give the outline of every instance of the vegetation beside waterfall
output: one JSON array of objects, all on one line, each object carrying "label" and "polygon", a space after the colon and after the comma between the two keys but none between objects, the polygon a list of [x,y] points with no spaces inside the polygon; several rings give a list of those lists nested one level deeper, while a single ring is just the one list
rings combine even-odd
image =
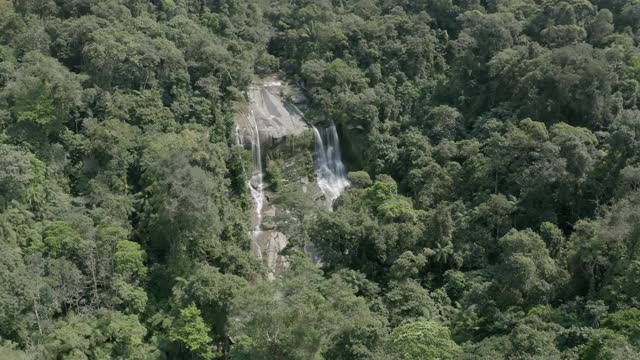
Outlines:
[{"label": "vegetation beside waterfall", "polygon": [[[640,4],[635,0],[497,0],[493,1],[323,0],[134,0],[0,0],[0,253],[0,359],[640,359],[640,95]],[[275,73],[301,86],[308,100],[304,119],[324,130],[334,122],[351,184],[326,210],[301,189],[318,174],[312,163],[313,132],[293,138],[278,148],[262,148],[269,203],[280,210],[263,223],[289,236],[288,267],[268,282],[266,264],[252,254],[252,206],[248,184],[253,173],[251,153],[236,144],[234,117],[252,82]],[[310,261],[309,244],[321,260],[320,268]]]}]

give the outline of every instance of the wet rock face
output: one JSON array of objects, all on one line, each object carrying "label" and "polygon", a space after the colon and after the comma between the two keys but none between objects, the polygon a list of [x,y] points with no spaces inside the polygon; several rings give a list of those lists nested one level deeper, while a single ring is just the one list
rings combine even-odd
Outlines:
[{"label": "wet rock face", "polygon": [[[274,78],[267,78],[253,85],[247,92],[247,102],[240,107],[236,117],[236,127],[237,145],[252,151],[253,169],[251,179],[247,185],[254,203],[252,241],[253,254],[269,269],[265,275],[272,280],[288,266],[288,258],[281,252],[289,245],[304,250],[316,264],[320,264],[319,255],[310,241],[301,242],[302,227],[307,219],[320,209],[331,210],[333,202],[348,184],[345,174],[336,127],[332,124],[328,127],[312,127],[306,123],[300,108],[304,109],[304,97],[297,87]],[[273,187],[270,181],[279,184]],[[294,239],[294,244],[288,244]]]},{"label": "wet rock face", "polygon": [[[295,87],[275,78],[267,78],[254,84],[247,92],[247,101],[239,110],[236,116],[236,128],[237,144],[252,150],[254,172],[248,185],[252,197],[254,201],[254,229],[251,234],[254,255],[265,264],[268,270],[267,277],[272,280],[287,264],[287,259],[279,253],[288,245],[288,238],[284,233],[276,230],[279,224],[276,216],[277,208],[272,203],[273,197],[278,195],[269,191],[270,184],[264,181],[263,158],[269,150],[280,144],[284,144],[289,139],[301,136],[311,128],[304,122],[301,111],[293,103],[305,100],[300,91]],[[289,181],[288,177],[283,181]]]},{"label": "wet rock face", "polygon": [[[244,144],[250,143],[251,139],[255,138],[253,121],[257,124],[261,143],[270,145],[282,142],[287,138],[301,135],[310,128],[304,121],[300,112],[293,103],[293,101],[302,101],[303,97],[297,88],[282,81],[273,78],[264,80],[253,85],[247,92],[248,101],[239,112],[237,119],[238,128]],[[291,99],[291,104],[284,99]]]}]

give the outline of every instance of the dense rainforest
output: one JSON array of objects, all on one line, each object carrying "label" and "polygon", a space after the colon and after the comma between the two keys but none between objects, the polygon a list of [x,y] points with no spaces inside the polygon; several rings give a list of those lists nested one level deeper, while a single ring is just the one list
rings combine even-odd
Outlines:
[{"label": "dense rainforest", "polygon": [[[639,359],[640,351],[640,0],[0,0],[0,359]],[[234,111],[254,79],[277,73],[300,85],[309,101],[305,119],[315,123],[336,122],[352,185],[335,201],[332,212],[299,206],[300,220],[291,226],[292,244],[313,241],[323,262],[319,268],[295,245],[285,249],[291,266],[274,280],[264,279],[264,265],[251,254],[250,215],[252,206],[246,185],[252,154],[234,144]],[[294,209],[301,194],[290,193],[283,197]]]}]

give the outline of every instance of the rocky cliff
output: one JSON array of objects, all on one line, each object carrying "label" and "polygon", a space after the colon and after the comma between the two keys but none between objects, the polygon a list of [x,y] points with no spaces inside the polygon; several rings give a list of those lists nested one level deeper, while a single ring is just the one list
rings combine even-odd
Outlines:
[{"label": "rocky cliff", "polygon": [[319,173],[314,165],[314,154],[318,145],[313,134],[318,131],[304,121],[302,112],[298,107],[304,108],[304,97],[298,87],[274,77],[259,80],[248,90],[246,102],[240,105],[236,115],[236,133],[238,145],[252,152],[253,168],[248,188],[254,203],[252,240],[254,255],[262,260],[268,270],[267,276],[273,279],[282,268],[287,266],[287,259],[283,250],[293,248],[309,252],[312,259],[317,258],[312,245],[302,235],[305,219],[311,218],[316,210],[328,208],[336,194],[326,195],[317,178]]}]

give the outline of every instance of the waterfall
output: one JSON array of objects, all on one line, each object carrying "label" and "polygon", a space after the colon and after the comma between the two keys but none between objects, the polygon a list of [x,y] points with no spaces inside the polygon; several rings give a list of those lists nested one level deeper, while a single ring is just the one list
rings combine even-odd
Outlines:
[{"label": "waterfall", "polygon": [[255,214],[256,218],[254,231],[254,235],[261,230],[262,214],[262,210],[265,198],[264,193],[262,158],[261,151],[260,136],[253,110],[250,110],[249,120],[253,128],[253,138],[251,142],[251,146],[253,167],[253,173],[248,185],[249,185],[250,193],[255,205]]},{"label": "waterfall", "polygon": [[329,201],[331,203],[338,198],[344,189],[350,184],[346,177],[345,167],[341,159],[341,154],[338,133],[335,125],[333,122],[329,127],[321,129],[313,127],[315,138],[315,148],[314,159],[316,166],[318,185]]},{"label": "waterfall", "polygon": [[238,126],[235,127],[236,145],[242,147],[244,146],[242,136],[241,138],[240,127]]}]

